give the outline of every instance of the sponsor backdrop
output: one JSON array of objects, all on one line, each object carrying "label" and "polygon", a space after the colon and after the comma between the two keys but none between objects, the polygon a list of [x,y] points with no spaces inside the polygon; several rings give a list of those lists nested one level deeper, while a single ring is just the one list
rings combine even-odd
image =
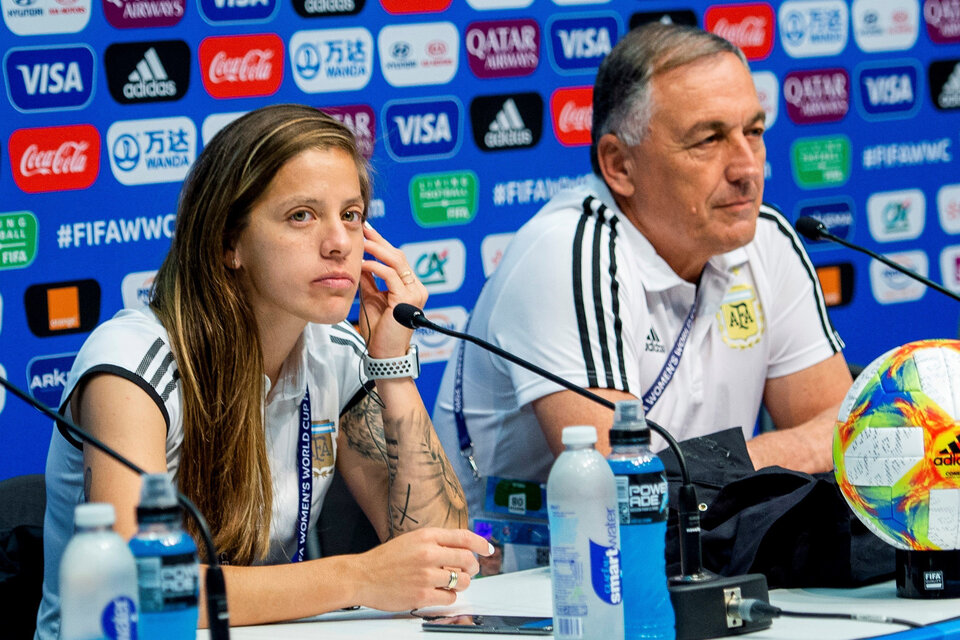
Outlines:
[{"label": "sponsor backdrop", "polygon": [[[174,229],[174,208],[179,185],[203,144],[223,125],[247,110],[274,102],[301,102],[326,109],[352,127],[376,172],[372,223],[404,250],[431,294],[427,314],[438,322],[461,329],[479,291],[515,230],[558,190],[583,178],[588,165],[591,87],[597,64],[627,29],[648,20],[696,23],[735,41],[747,53],[768,118],[767,198],[791,218],[816,215],[836,234],[866,245],[960,292],[960,0],[797,0],[709,5],[698,0],[0,0],[4,94],[0,107],[0,370],[49,405],[56,406],[74,355],[91,329],[121,308],[142,305]],[[809,246],[851,362],[867,363],[885,349],[912,339],[957,336],[957,306],[886,268],[832,245]],[[0,477],[42,471],[52,424],[0,391]],[[425,365],[420,385],[428,407],[453,344],[441,335],[416,333]]]}]

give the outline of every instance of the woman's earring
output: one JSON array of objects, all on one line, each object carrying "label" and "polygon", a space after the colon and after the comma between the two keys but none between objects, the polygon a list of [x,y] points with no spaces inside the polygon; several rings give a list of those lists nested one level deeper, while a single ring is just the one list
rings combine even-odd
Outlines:
[{"label": "woman's earring", "polygon": [[237,258],[235,257],[234,256],[232,263],[232,265],[234,269],[238,269],[239,267],[239,262]]}]

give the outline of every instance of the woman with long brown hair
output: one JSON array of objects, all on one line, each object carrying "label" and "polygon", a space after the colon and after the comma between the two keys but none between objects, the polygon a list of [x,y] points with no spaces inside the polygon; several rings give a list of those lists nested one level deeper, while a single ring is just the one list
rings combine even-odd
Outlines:
[{"label": "woman with long brown hair", "polygon": [[[299,617],[359,604],[393,611],[452,602],[478,568],[474,553],[489,554],[488,542],[463,529],[468,519],[462,490],[440,446],[411,375],[417,368],[408,330],[392,319],[392,309],[401,302],[422,306],[427,295],[402,254],[365,222],[371,191],[368,172],[348,128],[314,108],[280,104],[251,112],[221,130],[198,157],[181,191],[174,240],[156,277],[149,310],[123,310],[91,334],[75,360],[60,407],[81,425],[150,472],[172,472],[179,487],[205,514],[224,562],[233,624],[251,624]],[[113,461],[54,429],[46,469],[48,501],[45,523],[45,581],[36,637],[42,640],[57,638],[59,623],[58,569],[61,553],[72,532],[73,507],[81,501],[111,502],[117,509],[116,531],[129,538],[134,532],[140,479]],[[302,532],[313,526],[334,471],[340,474],[385,543],[365,554],[306,560]],[[359,286],[361,294],[361,336],[345,321]],[[386,291],[378,290],[374,276],[385,282]]]}]

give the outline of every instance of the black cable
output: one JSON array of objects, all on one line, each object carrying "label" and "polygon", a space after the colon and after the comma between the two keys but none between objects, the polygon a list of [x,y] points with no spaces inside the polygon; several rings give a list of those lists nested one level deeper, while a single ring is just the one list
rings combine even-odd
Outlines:
[{"label": "black cable", "polygon": [[734,605],[729,606],[746,621],[765,620],[780,617],[811,618],[824,619],[835,619],[898,625],[914,628],[920,628],[925,625],[903,619],[871,614],[832,613],[816,612],[806,612],[788,611],[757,599],[747,598]]}]

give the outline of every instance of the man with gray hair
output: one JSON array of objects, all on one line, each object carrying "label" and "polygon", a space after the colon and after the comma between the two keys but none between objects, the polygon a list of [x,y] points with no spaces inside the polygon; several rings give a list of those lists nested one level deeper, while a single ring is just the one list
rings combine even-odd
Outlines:
[{"label": "man with gray hair", "polygon": [[[653,24],[628,32],[602,63],[595,82],[591,158],[594,175],[582,186],[559,194],[517,232],[498,267],[483,289],[470,318],[468,331],[611,400],[642,399],[648,415],[681,441],[732,427],[741,427],[755,468],[776,465],[809,472],[831,469],[831,435],[839,405],[851,383],[840,341],[829,321],[816,273],[796,235],[778,211],[762,202],[765,157],[763,113],[744,54],[727,40],[693,27]],[[564,425],[589,424],[598,427],[598,449],[606,453],[613,412],[469,344],[456,350],[444,374],[433,422],[459,475],[474,518],[534,515],[529,500],[504,500],[501,493],[539,499],[519,481],[545,482],[554,457],[563,449],[560,436]],[[767,406],[777,430],[753,437],[761,401]],[[468,463],[471,442],[477,475]]]}]

